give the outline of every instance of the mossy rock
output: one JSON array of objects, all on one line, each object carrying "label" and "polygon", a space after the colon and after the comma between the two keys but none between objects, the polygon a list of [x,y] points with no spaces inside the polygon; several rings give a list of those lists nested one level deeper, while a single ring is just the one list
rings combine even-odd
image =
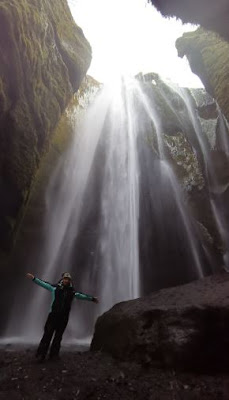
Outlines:
[{"label": "mossy rock", "polygon": [[[160,78],[158,74],[153,73],[149,73],[142,76],[138,75],[137,78],[141,83],[142,91],[145,93],[149,100],[149,105],[153,113],[155,112],[160,122],[160,130],[172,136],[175,135],[179,131],[183,131],[185,126],[187,125],[186,111],[186,107],[184,102],[182,98],[168,85]],[[185,114],[185,118],[183,118],[182,110]]]},{"label": "mossy rock", "polygon": [[[32,256],[34,248],[39,245],[43,239],[44,231],[43,233],[44,226],[41,222],[46,217],[46,197],[47,189],[62,157],[67,157],[75,136],[80,134],[78,123],[84,115],[87,108],[96,93],[100,88],[100,84],[90,77],[86,76],[77,92],[62,115],[55,129],[49,144],[48,150],[42,158],[39,169],[33,181],[28,200],[26,204],[21,210],[20,218],[17,223],[17,233],[14,237],[14,247],[11,253],[11,259],[9,265],[12,266],[16,261],[18,266],[22,268],[28,253]],[[1,252],[0,257],[1,260]]]},{"label": "mossy rock", "polygon": [[229,43],[216,34],[198,27],[196,31],[182,34],[184,35],[176,41],[176,46],[178,51],[178,55],[181,57],[187,56],[192,71],[199,76],[208,92],[218,103],[222,111],[229,121]]},{"label": "mossy rock", "polygon": [[[8,246],[11,234],[21,209],[28,198],[30,187],[42,156],[48,149],[51,136],[56,125],[70,100],[82,81],[90,64],[91,58],[91,49],[81,29],[74,22],[66,0],[3,0],[0,4],[0,147],[0,241],[2,247]],[[9,219],[14,221],[14,224],[8,223]]]},{"label": "mossy rock", "polygon": [[[140,83],[142,89],[148,104],[152,107],[157,110],[156,116],[158,124],[157,128],[160,132],[161,143],[159,148],[158,137],[154,123],[146,125],[145,136],[147,142],[152,149],[152,157],[157,158],[164,157],[171,167],[181,187],[186,204],[195,222],[196,230],[200,235],[202,241],[207,247],[217,264],[221,263],[221,258],[223,251],[223,246],[213,214],[209,196],[208,185],[206,185],[206,173],[201,150],[197,136],[190,113],[184,100],[186,97],[193,110],[193,114],[197,116],[199,111],[200,106],[208,108],[210,104],[211,113],[207,117],[216,117],[214,119],[199,121],[199,127],[203,135],[202,140],[206,142],[210,146],[211,139],[210,134],[216,135],[218,113],[215,112],[216,105],[204,89],[189,89],[185,88],[181,91],[174,85],[164,83],[157,74],[150,73],[145,75],[139,73],[136,78]],[[140,108],[141,117],[144,122],[144,113]],[[206,124],[209,132],[205,132]],[[220,163],[218,157],[216,162]],[[224,174],[227,179],[227,174]]]}]

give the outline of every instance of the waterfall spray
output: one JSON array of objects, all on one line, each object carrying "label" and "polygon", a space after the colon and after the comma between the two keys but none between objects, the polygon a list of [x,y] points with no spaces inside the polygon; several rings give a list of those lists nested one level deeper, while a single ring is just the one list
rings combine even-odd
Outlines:
[{"label": "waterfall spray", "polygon": [[[70,148],[60,159],[50,179],[45,196],[46,211],[42,231],[42,239],[38,254],[32,254],[35,261],[33,272],[38,276],[53,283],[57,281],[63,271],[69,270],[73,276],[77,290],[95,294],[100,298],[100,307],[97,312],[87,308],[87,304],[75,304],[68,331],[68,338],[79,340],[91,335],[94,323],[98,315],[117,302],[132,299],[151,290],[192,280],[203,276],[201,247],[176,177],[167,161],[164,149],[163,122],[152,97],[145,94],[139,82],[131,78],[121,78],[110,85],[106,85],[101,89],[88,109],[80,127],[78,126]],[[30,341],[39,336],[49,300],[41,289],[32,287],[34,295],[28,303],[24,298],[24,314],[17,335]],[[14,320],[17,308],[14,307],[6,332],[6,336],[12,336],[16,330]],[[156,145],[154,149],[148,142],[147,132],[156,135]]]}]

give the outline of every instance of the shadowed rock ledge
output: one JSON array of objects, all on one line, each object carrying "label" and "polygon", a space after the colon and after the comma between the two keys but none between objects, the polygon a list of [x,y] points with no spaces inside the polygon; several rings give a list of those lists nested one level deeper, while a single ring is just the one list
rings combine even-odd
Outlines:
[{"label": "shadowed rock ledge", "polygon": [[50,136],[72,96],[74,91],[78,89],[91,61],[91,49],[81,29],[75,23],[72,17],[66,0],[7,0],[1,2],[0,7],[0,142],[0,241],[2,248],[8,248],[12,240],[12,236],[24,205],[28,199],[30,187],[38,167],[42,154],[48,149]]},{"label": "shadowed rock ledge", "polygon": [[183,369],[202,370],[206,371],[213,370],[219,371],[229,368],[228,354],[229,350],[229,275],[225,273],[213,276],[182,286],[157,291],[146,297],[121,303],[116,305],[97,320],[95,331],[91,347],[92,352],[98,350],[109,353],[122,360],[133,360],[152,365],[158,365],[170,367],[179,367]]},{"label": "shadowed rock ledge", "polygon": [[229,41],[229,28],[228,24],[229,14],[229,4],[227,0],[191,0],[149,0],[163,15],[168,17],[175,16],[180,19],[185,23],[189,22],[191,23],[200,25],[206,29],[214,31],[218,33],[223,37]]}]

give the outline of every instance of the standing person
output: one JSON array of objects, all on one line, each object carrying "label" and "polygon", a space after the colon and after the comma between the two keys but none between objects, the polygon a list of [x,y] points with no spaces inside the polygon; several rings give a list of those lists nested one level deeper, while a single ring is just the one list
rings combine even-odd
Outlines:
[{"label": "standing person", "polygon": [[[98,299],[95,297],[75,291],[73,287],[71,275],[67,272],[62,274],[61,279],[57,285],[53,285],[49,283],[37,278],[30,273],[27,273],[27,278],[32,279],[34,283],[48,290],[52,293],[52,303],[51,310],[48,316],[44,329],[44,333],[37,350],[36,356],[39,361],[43,361],[45,358],[49,348],[51,340],[52,340],[50,351],[50,359],[58,359],[62,337],[67,325],[72,302],[74,298],[78,299],[91,301],[98,304]],[[53,334],[54,336],[52,341]]]}]

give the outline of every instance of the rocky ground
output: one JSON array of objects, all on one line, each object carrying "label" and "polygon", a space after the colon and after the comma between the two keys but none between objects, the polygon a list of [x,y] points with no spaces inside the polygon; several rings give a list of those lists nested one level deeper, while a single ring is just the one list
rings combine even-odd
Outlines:
[{"label": "rocky ground", "polygon": [[143,365],[129,362],[120,362],[106,355],[99,353],[63,351],[61,361],[55,362],[47,361],[41,364],[37,363],[34,357],[34,349],[22,349],[16,350],[7,347],[0,349],[0,400],[82,400],[91,399],[100,400],[104,399],[131,400],[137,399],[144,400],[214,400],[218,399],[229,400],[229,374],[209,375],[196,375],[192,373],[178,373],[174,370],[164,370],[150,367],[147,363]]},{"label": "rocky ground", "polygon": [[[96,343],[103,350],[109,350],[116,358],[99,351],[90,352],[81,347],[63,347],[60,361],[55,362],[47,361],[41,364],[35,360],[35,347],[2,344],[0,348],[0,400],[100,400],[104,399],[121,400],[229,400],[229,369],[226,361],[229,357],[229,273],[223,273],[182,286],[161,290],[146,297],[117,305],[98,320],[92,348],[96,350]],[[170,363],[163,363],[160,353],[171,356]],[[176,363],[176,354],[180,354],[182,362]]]}]

